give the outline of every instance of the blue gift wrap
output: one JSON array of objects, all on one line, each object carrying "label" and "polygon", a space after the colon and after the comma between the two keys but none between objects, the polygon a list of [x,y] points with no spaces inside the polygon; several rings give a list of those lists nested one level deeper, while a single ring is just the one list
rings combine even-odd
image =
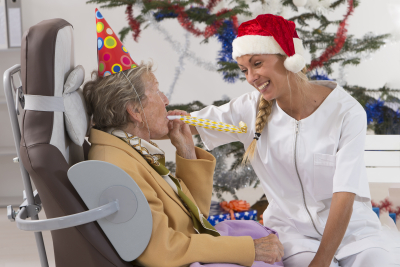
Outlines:
[{"label": "blue gift wrap", "polygon": [[379,212],[380,214],[380,210],[379,207],[374,207],[372,208],[375,213],[377,214],[378,218],[380,217]]},{"label": "blue gift wrap", "polygon": [[[257,218],[257,211],[255,210],[249,210],[247,211],[239,212],[235,212],[234,215],[236,220],[256,220]],[[213,215],[208,217],[208,221],[209,221],[211,225],[215,226],[218,223],[222,221],[229,220],[231,220],[231,217],[229,213],[224,213],[226,214]]]},{"label": "blue gift wrap", "polygon": [[389,215],[393,220],[396,225],[396,213],[389,213]]}]

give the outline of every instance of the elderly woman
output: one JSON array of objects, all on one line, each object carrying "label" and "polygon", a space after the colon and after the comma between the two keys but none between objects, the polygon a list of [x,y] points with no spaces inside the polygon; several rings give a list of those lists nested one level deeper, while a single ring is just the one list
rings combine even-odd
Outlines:
[{"label": "elderly woman", "polygon": [[[151,64],[142,64],[135,68],[104,77],[98,77],[97,71],[92,73],[92,80],[85,84],[83,92],[93,124],[89,139],[92,145],[89,155],[89,159],[109,162],[121,168],[129,174],[139,186],[147,199],[151,209],[153,220],[152,236],[146,250],[135,262],[143,266],[186,266],[194,262],[223,262],[251,266],[255,260],[270,262],[280,261],[283,254],[283,248],[276,236],[272,235],[254,240],[249,236],[236,237],[222,236],[206,221],[209,211],[212,192],[212,183],[215,160],[212,155],[194,145],[189,127],[179,120],[170,121],[166,118],[167,114],[166,107],[169,102],[165,95],[159,91],[159,85],[152,71]],[[164,152],[149,139],[159,139],[167,134],[170,138],[172,143],[176,148],[176,178],[170,175],[164,165]]]}]

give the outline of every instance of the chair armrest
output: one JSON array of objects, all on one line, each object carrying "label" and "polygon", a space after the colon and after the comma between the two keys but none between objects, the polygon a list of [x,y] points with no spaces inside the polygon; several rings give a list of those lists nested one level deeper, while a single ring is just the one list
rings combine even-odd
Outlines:
[{"label": "chair armrest", "polygon": [[73,227],[95,221],[106,217],[117,212],[119,208],[118,200],[115,200],[97,208],[92,209],[87,211],[71,215],[55,218],[43,220],[35,220],[29,221],[25,220],[28,216],[28,211],[26,207],[22,207],[18,214],[16,218],[17,227],[22,230],[35,232],[56,230]]},{"label": "chair armrest", "polygon": [[100,226],[119,255],[124,260],[128,262],[133,261],[143,253],[149,242],[152,233],[153,223],[151,210],[146,198],[141,190],[132,177],[122,169],[110,163],[101,161],[91,160],[77,163],[68,170],[68,178],[87,207],[91,209],[118,199],[119,203],[119,211],[108,217],[97,221]]}]

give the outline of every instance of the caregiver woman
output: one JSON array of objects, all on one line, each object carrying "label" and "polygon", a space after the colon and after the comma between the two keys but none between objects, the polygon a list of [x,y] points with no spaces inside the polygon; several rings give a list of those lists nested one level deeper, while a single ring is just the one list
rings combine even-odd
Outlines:
[{"label": "caregiver woman", "polygon": [[305,66],[303,45],[296,32],[294,23],[273,15],[261,15],[240,25],[237,38],[233,42],[233,56],[250,85],[254,86],[257,90],[243,95],[220,107],[210,106],[190,115],[236,125],[243,120],[249,127],[248,134],[238,134],[221,132],[192,127],[192,133],[199,133],[208,150],[230,142],[241,141],[247,149],[246,154],[260,180],[270,204],[263,216],[265,225],[276,230],[284,247],[284,267],[299,266],[364,266],[391,266],[394,262],[394,249],[400,245],[384,237],[378,217],[372,210],[369,189],[363,157],[366,132],[366,114],[362,106],[336,83],[329,81],[310,82],[302,71]]}]

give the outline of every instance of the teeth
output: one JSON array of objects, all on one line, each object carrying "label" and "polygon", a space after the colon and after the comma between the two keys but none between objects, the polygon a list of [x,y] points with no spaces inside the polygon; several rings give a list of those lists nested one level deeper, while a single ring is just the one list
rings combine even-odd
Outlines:
[{"label": "teeth", "polygon": [[271,81],[267,81],[267,82],[263,84],[259,87],[257,88],[260,90],[264,89],[270,82]]}]

